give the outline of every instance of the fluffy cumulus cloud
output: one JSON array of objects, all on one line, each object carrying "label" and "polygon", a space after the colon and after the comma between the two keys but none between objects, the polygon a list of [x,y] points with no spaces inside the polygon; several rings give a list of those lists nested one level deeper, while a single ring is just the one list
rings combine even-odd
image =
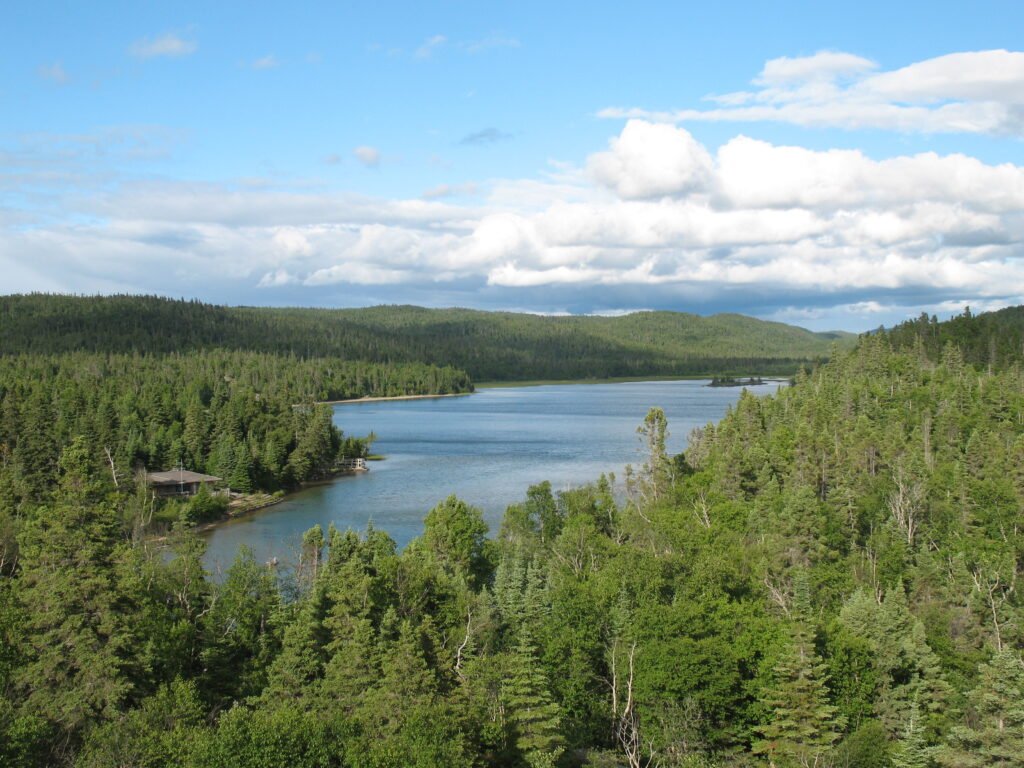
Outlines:
[{"label": "fluffy cumulus cloud", "polygon": [[687,132],[665,124],[656,124],[639,120],[632,120],[627,123],[620,136],[612,140],[608,151],[592,155],[587,166],[595,178],[624,198],[652,198],[698,191],[707,186],[712,170],[712,159],[708,152]]},{"label": "fluffy cumulus cloud", "polygon": [[705,121],[757,122],[772,121],[811,127],[870,128],[923,133],[965,133],[1021,136],[1024,132],[1024,52],[999,50],[952,53],[884,72],[874,62],[849,53],[825,51],[806,57],[784,57],[768,61],[753,82],[755,89],[707,97],[715,106],[704,109],[682,109],[670,112],[648,110],[642,107],[608,107],[599,114],[611,118],[642,118],[668,122]]},{"label": "fluffy cumulus cloud", "polygon": [[[986,163],[968,155],[924,153],[874,159],[857,150],[821,150],[781,145],[738,135],[711,150],[679,125],[634,118],[578,168],[562,167],[547,177],[442,187],[417,199],[387,199],[267,186],[132,181],[98,186],[87,194],[59,196],[52,212],[0,207],[0,269],[9,290],[150,291],[242,302],[351,304],[392,301],[578,311],[612,311],[639,306],[709,311],[726,308],[816,326],[872,327],[911,312],[996,307],[1024,300],[1024,166]],[[770,62],[758,78],[763,88],[836,87],[836,82],[862,82],[872,63],[843,54]],[[995,98],[994,73],[984,84],[965,70],[957,75],[961,96]],[[919,94],[942,91],[931,68],[912,79]],[[906,76],[883,79],[873,88],[906,98]],[[380,161],[375,149],[361,146],[355,156],[367,166]],[[20,166],[29,176],[40,163],[34,154]]]}]

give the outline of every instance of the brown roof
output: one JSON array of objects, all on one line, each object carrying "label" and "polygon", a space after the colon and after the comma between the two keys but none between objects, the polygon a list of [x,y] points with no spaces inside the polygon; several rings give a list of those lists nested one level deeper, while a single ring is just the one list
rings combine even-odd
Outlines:
[{"label": "brown roof", "polygon": [[173,485],[188,484],[200,482],[216,482],[221,480],[221,478],[185,470],[174,470],[163,472],[153,472],[148,474],[147,480],[150,485]]}]

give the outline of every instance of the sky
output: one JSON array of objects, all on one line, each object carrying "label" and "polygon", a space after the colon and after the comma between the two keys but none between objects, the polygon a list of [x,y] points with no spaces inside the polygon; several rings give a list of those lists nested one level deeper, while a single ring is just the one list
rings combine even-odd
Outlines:
[{"label": "sky", "polygon": [[403,303],[537,312],[611,314],[660,308],[698,313],[737,312],[817,329],[867,330],[926,312],[947,318],[968,305],[977,313],[1024,301],[1024,2],[586,2],[64,3],[7,1],[0,22],[0,292],[149,293],[227,304],[343,307]]}]

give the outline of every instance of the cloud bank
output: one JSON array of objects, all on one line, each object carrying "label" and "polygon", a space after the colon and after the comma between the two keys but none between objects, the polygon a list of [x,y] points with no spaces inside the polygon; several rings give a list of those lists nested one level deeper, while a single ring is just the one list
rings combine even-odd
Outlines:
[{"label": "cloud bank", "polygon": [[[638,307],[742,312],[816,326],[873,327],[911,313],[1024,304],[1024,166],[991,163],[963,154],[918,153],[875,159],[855,149],[822,150],[770,142],[740,134],[712,149],[676,123],[634,117],[576,168],[564,165],[541,177],[439,183],[418,198],[392,199],[271,184],[151,181],[96,165],[99,158],[115,158],[128,170],[134,158],[164,150],[164,138],[140,127],[129,133],[35,138],[17,147],[1,148],[0,269],[6,290],[144,291],[230,302],[348,305],[401,301],[543,311],[612,312]],[[864,58],[842,53],[770,60],[759,75],[755,94],[719,97],[725,111],[740,109],[771,91],[787,94],[825,89],[842,104],[856,91],[903,102],[919,101],[932,114],[953,102],[1014,104],[1015,53],[981,52],[1006,66],[991,70],[972,64],[976,59],[941,57],[886,73]],[[353,149],[354,158],[371,169],[382,161],[375,147]]]},{"label": "cloud bank", "polygon": [[770,59],[753,82],[755,89],[707,97],[717,106],[706,109],[682,109],[674,111],[654,111],[639,107],[608,107],[598,114],[611,119],[638,118],[677,123],[702,121],[723,122],[782,122],[807,127],[836,127],[851,130],[873,128],[912,133],[965,133],[1020,136],[1024,133],[1024,52],[991,50],[953,53],[919,62],[894,70],[881,71],[875,62],[848,53],[823,51],[808,57]]}]

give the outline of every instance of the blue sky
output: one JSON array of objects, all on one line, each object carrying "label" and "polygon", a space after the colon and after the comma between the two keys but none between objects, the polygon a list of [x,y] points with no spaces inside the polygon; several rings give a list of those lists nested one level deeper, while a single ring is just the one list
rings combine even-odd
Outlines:
[{"label": "blue sky", "polygon": [[344,306],[397,302],[550,312],[613,312],[659,308],[701,312],[736,311],[813,327],[860,330],[926,311],[949,315],[966,303],[982,310],[1022,302],[1024,55],[1017,52],[1024,13],[1020,3],[712,3],[410,3],[406,4],[8,3],[0,33],[0,291],[153,292],[226,303]]}]

